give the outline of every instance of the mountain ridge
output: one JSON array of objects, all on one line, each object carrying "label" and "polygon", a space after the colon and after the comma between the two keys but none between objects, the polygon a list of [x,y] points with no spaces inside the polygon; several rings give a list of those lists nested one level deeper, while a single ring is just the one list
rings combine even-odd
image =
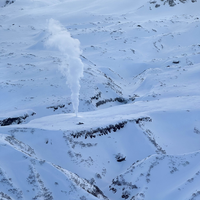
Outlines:
[{"label": "mountain ridge", "polygon": [[[0,7],[0,66],[0,173],[0,198],[4,200],[37,199],[51,200],[55,199],[84,200],[100,199],[119,200],[123,199],[134,200],[162,200],[175,199],[198,200],[200,196],[199,180],[200,176],[199,159],[200,143],[200,95],[199,91],[200,57],[200,44],[198,39],[200,30],[199,1],[170,0],[166,1],[150,1],[144,0],[136,2],[131,1],[97,0],[76,1],[66,0],[49,1],[43,0],[18,0],[1,2]],[[49,48],[46,44],[51,35],[48,31],[48,24],[50,19],[54,19],[62,23],[62,28],[67,30],[73,38],[79,40],[81,51],[80,59],[84,66],[84,76],[80,80],[79,112],[76,118],[73,108],[70,89],[66,83],[67,79],[59,70],[68,60],[63,54],[54,48]]]}]

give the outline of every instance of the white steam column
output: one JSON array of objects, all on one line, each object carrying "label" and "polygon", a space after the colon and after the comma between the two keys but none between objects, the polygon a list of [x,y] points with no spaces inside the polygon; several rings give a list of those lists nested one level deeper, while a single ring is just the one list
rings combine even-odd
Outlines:
[{"label": "white steam column", "polygon": [[80,79],[83,75],[83,66],[84,66],[80,58],[81,53],[79,40],[77,39],[72,38],[69,32],[57,21],[53,19],[50,19],[49,22],[48,27],[48,31],[49,31],[51,35],[48,39],[46,43],[47,46],[51,47],[55,47],[62,53],[64,57],[63,60],[62,65],[60,68],[60,70],[67,79],[67,83],[69,86],[71,90],[71,98],[73,106],[76,116],[78,115],[79,98],[80,84]]}]

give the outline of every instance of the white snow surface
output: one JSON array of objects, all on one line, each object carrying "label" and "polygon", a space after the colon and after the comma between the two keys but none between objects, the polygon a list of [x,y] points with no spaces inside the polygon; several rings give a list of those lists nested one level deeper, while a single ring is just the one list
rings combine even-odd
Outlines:
[{"label": "white snow surface", "polygon": [[[97,199],[116,200],[200,200],[200,38],[200,0],[153,1],[145,0],[136,1],[128,0],[23,0],[7,1],[1,0],[0,5],[0,186],[0,200],[93,200]],[[48,31],[48,23],[50,19],[58,20],[75,41],[80,41],[80,59],[84,66],[83,76],[80,81],[79,110],[77,118],[73,108],[70,89],[66,84],[66,78],[60,71],[64,63],[69,64],[61,51],[45,46],[52,34]],[[76,50],[63,47],[72,52]]]}]

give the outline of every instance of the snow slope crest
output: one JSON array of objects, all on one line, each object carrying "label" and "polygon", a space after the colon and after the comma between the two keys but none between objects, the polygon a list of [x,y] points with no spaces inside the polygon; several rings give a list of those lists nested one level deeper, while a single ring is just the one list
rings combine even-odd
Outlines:
[{"label": "snow slope crest", "polygon": [[[200,198],[200,190],[199,186],[200,178],[200,92],[199,88],[200,82],[200,47],[199,38],[200,26],[199,1],[169,0],[164,1],[98,0],[78,0],[74,1],[68,0],[18,0],[4,7],[6,1],[1,1],[0,24],[0,164],[0,199],[15,200],[39,199],[50,200],[95,200],[99,199],[120,200],[126,199],[133,200],[162,200],[177,199],[194,200]],[[63,53],[55,48],[46,48],[45,43],[50,36],[47,26],[47,21],[53,18],[63,25],[63,29],[70,32],[70,37],[80,42],[80,61],[84,66],[83,77],[80,81],[79,114],[75,116],[72,102],[70,88],[66,86],[66,76],[60,73],[59,69],[63,64]],[[73,45],[66,44],[68,48],[73,51]]]}]

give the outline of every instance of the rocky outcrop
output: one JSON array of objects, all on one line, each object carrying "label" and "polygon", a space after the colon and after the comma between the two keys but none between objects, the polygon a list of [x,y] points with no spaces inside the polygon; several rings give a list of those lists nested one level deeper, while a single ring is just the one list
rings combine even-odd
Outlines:
[{"label": "rocky outcrop", "polygon": [[95,138],[97,136],[107,135],[108,133],[115,132],[118,130],[122,129],[128,122],[136,122],[134,123],[138,124],[143,121],[151,121],[151,118],[147,117],[141,117],[141,118],[130,120],[123,121],[115,124],[111,124],[105,127],[100,127],[95,129],[87,130],[80,131],[71,133],[71,136],[75,137],[73,138],[78,138],[82,136],[86,137],[85,138],[86,140],[89,136],[91,138]]},{"label": "rocky outcrop", "polygon": [[4,7],[15,2],[15,0],[6,0],[4,6],[2,7]]},{"label": "rocky outcrop", "polygon": [[24,122],[26,118],[29,118],[27,117],[32,116],[36,114],[37,113],[32,112],[34,113],[29,114],[31,115],[25,114],[23,116],[15,117],[11,117],[1,120],[0,121],[0,126],[6,126],[14,124],[20,124]]}]

